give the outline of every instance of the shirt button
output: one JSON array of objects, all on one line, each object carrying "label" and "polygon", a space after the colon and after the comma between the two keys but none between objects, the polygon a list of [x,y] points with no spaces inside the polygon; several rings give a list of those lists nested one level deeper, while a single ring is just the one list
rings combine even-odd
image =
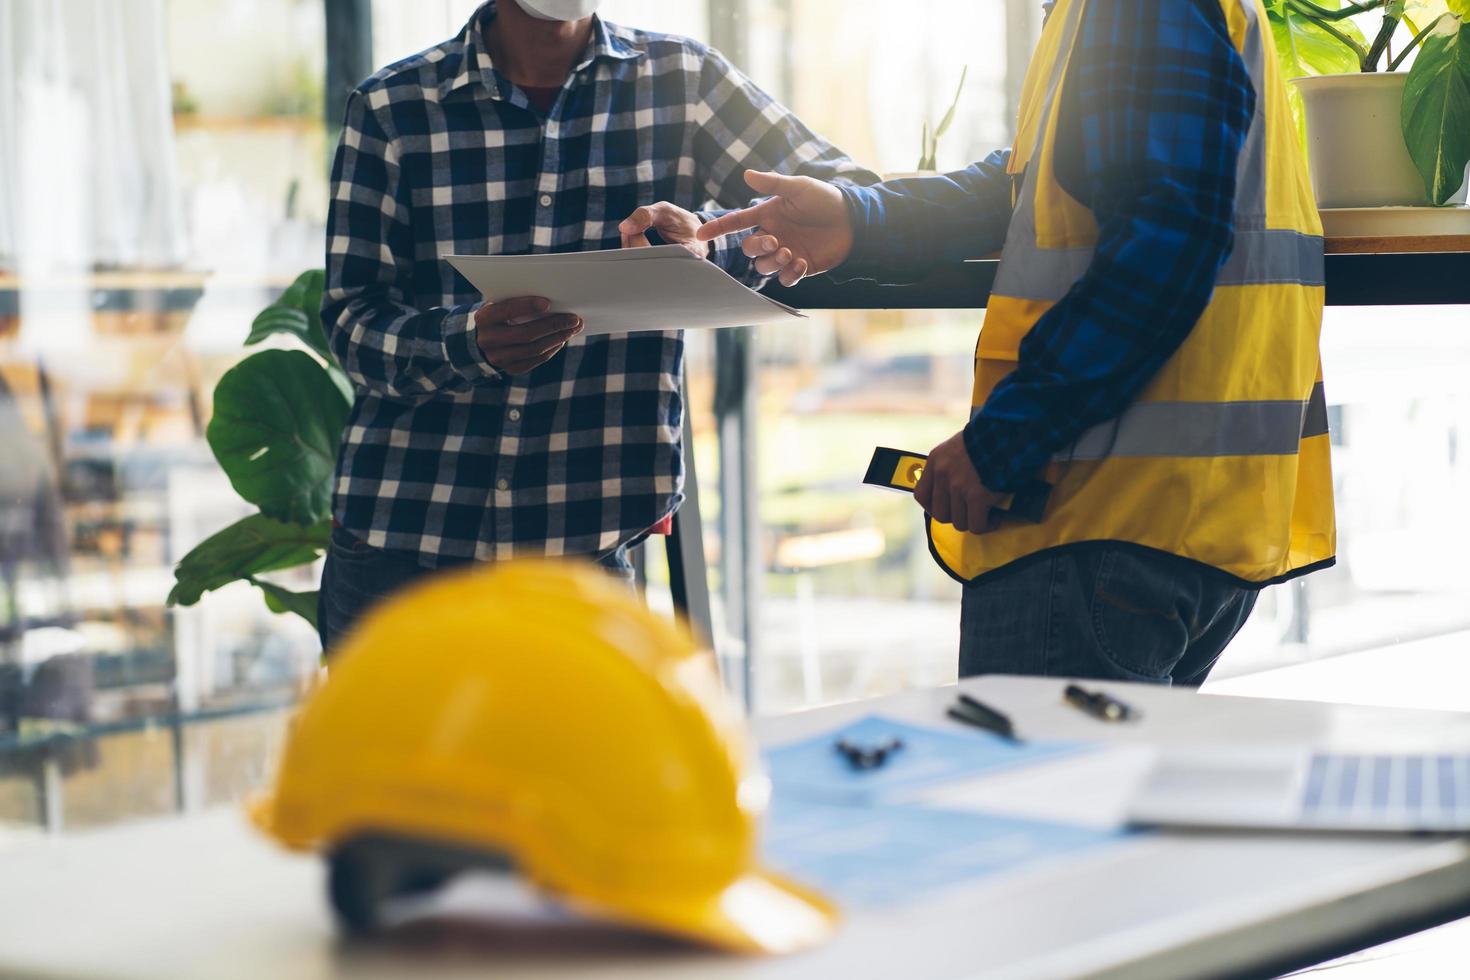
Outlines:
[{"label": "shirt button", "polygon": [[549,207],[552,203],[552,197],[548,194],[542,194],[539,200],[540,205],[544,207]]},{"label": "shirt button", "polygon": [[521,411],[517,409],[512,409],[508,414],[509,420],[513,422],[521,420]]},{"label": "shirt button", "polygon": [[504,479],[500,479],[497,483],[497,488],[502,491],[508,490],[510,485],[508,480]]}]

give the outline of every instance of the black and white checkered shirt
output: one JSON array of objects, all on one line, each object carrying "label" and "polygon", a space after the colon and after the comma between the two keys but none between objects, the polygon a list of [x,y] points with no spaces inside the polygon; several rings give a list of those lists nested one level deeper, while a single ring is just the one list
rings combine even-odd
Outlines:
[{"label": "black and white checkered shirt", "polygon": [[[642,535],[681,501],[682,335],[676,331],[574,338],[559,355],[524,376],[502,376],[487,363],[475,341],[471,316],[479,297],[440,257],[447,254],[519,254],[619,248],[618,224],[640,205],[664,199],[691,210],[749,204],[745,167],[867,183],[875,180],[759,90],[717,53],[689,39],[630,30],[598,21],[589,47],[547,114],[493,67],[482,33],[494,15],[494,0],[480,9],[460,36],[376,73],[351,95],[332,177],[323,319],[333,350],[357,388],[339,462],[334,512],[343,529],[373,547],[415,554],[423,565],[518,555],[604,555]],[[757,278],[735,242],[719,246],[712,259],[748,284]]]}]

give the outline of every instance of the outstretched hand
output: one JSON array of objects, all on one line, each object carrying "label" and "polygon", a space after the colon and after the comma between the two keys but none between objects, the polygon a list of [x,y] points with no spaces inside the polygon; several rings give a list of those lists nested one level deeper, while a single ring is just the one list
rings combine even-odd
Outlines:
[{"label": "outstretched hand", "polygon": [[852,249],[853,233],[843,194],[832,184],[807,177],[795,177],[747,170],[745,180],[752,189],[770,199],[711,220],[698,229],[697,239],[705,241],[754,227],[760,230],[743,242],[743,252],[754,260],[755,271],[763,275],[777,275],[784,286],[793,286],[804,277],[828,271],[845,261]]}]

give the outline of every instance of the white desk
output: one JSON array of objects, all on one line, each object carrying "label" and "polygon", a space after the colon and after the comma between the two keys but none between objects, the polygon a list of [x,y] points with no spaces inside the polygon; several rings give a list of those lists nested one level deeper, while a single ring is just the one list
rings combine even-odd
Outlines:
[{"label": "white desk", "polygon": [[[1254,975],[1332,955],[1470,913],[1470,840],[1174,833],[1136,837],[1079,858],[980,882],[897,912],[857,914],[832,945],[788,959],[742,960],[577,922],[529,929],[462,918],[415,922],[368,946],[344,947],[333,934],[319,861],[282,854],[229,811],[20,844],[0,853],[0,974],[6,977],[299,980],[333,977],[474,977],[725,978],[1114,977],[1135,980]],[[1311,739],[1338,749],[1470,749],[1470,715],[1240,699],[1121,685],[1101,685],[1145,709],[1139,726],[1104,726],[1061,704],[1057,681],[994,677],[965,682],[978,697],[1011,713],[1022,733],[1048,737],[1162,738],[1178,741]],[[766,720],[758,728],[769,743],[803,736],[873,711],[938,724],[954,690],[946,688]]]}]

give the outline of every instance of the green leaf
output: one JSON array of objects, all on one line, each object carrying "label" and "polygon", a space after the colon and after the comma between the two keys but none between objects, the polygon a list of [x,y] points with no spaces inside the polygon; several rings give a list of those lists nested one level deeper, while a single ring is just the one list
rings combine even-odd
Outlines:
[{"label": "green leaf", "polygon": [[327,370],[330,377],[347,403],[350,405],[354,402],[355,394],[352,383],[346,374],[341,368],[329,363]]},{"label": "green leaf", "polygon": [[1407,17],[1412,18],[1427,26],[1429,22],[1447,13],[1454,13],[1464,16],[1470,13],[1470,0],[1406,0],[1405,11]]},{"label": "green leaf", "polygon": [[238,493],[272,519],[307,524],[329,517],[336,456],[350,405],[324,366],[303,351],[266,350],[249,357],[223,375],[214,392],[214,414],[205,433],[212,451]]},{"label": "green leaf", "polygon": [[[1322,74],[1354,73],[1360,70],[1357,54],[1310,19],[1287,7],[1286,0],[1267,0],[1268,21],[1283,78],[1287,81],[1288,99],[1303,153],[1307,152],[1304,108],[1301,95],[1291,80],[1300,77]],[[1359,29],[1350,22],[1339,22],[1335,28],[1366,44]],[[1339,0],[1328,0],[1317,5],[1334,9],[1340,6]]]},{"label": "green leaf", "polygon": [[332,365],[336,362],[330,350],[320,318],[320,310],[325,279],[324,270],[310,270],[297,278],[274,303],[264,309],[253,321],[251,330],[245,342],[247,346],[255,345],[275,333],[284,333],[297,337]]},{"label": "green leaf", "polygon": [[934,140],[936,147],[939,140],[947,134],[953,122],[963,91],[968,71],[967,65],[962,68],[962,73],[954,97],[945,114],[942,118],[934,133]]},{"label": "green leaf", "polygon": [[1447,19],[1444,28],[1433,33],[1424,41],[1406,80],[1403,104],[1402,127],[1409,153],[1424,181],[1429,200],[1436,205],[1443,205],[1464,183],[1467,164],[1470,160],[1470,24]]},{"label": "green leaf", "polygon": [[251,579],[253,584],[262,590],[267,607],[276,614],[295,613],[309,622],[314,629],[317,625],[317,605],[319,593],[317,591],[295,592],[269,582]]},{"label": "green leaf", "polygon": [[[1286,7],[1283,1],[1270,6],[1268,15],[1274,43],[1284,78],[1288,80],[1309,75],[1355,73],[1360,67],[1356,53],[1309,18]],[[1367,43],[1361,32],[1351,21],[1341,21],[1334,25],[1335,29],[1362,44]],[[1330,2],[1318,5],[1334,8],[1339,4]]]},{"label": "green leaf", "polygon": [[327,520],[311,525],[304,525],[281,522],[256,514],[230,525],[203,541],[180,560],[174,571],[176,582],[167,599],[168,605],[194,605],[203,594],[233,582],[276,570],[293,567],[313,561],[324,551],[330,542],[331,522]]}]

